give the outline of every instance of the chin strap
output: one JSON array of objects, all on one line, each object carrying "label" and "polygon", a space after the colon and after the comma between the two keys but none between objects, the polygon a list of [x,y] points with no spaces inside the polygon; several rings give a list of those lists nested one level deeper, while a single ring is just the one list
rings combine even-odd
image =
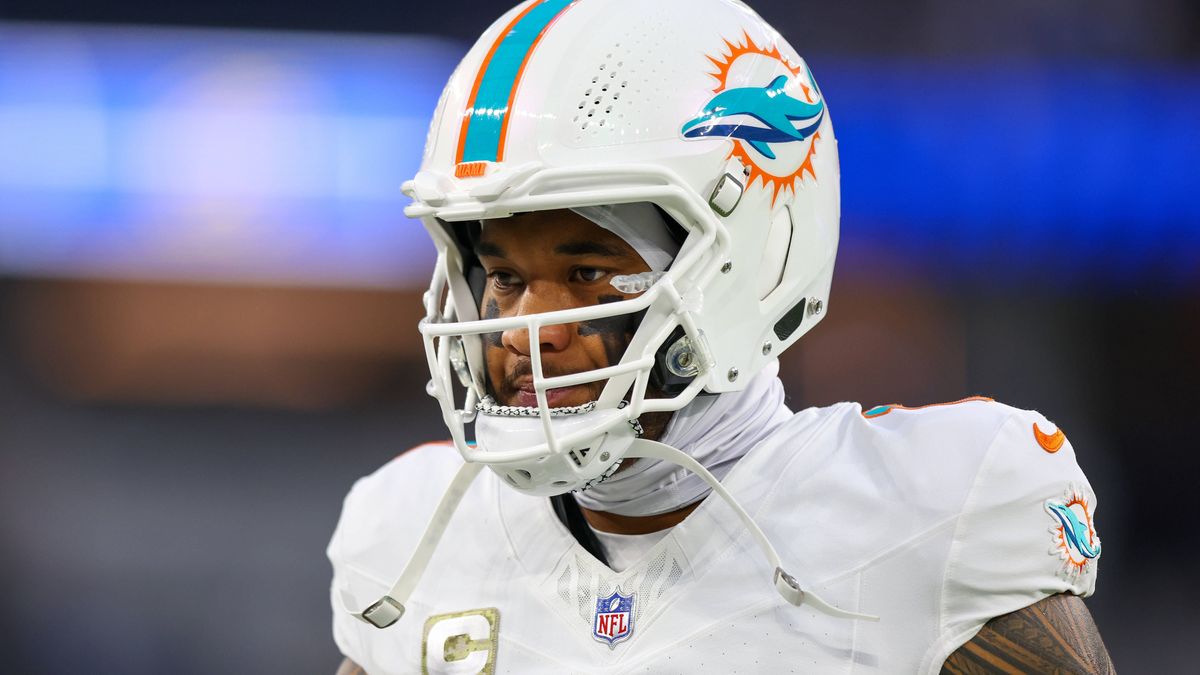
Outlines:
[{"label": "chin strap", "polygon": [[682,466],[700,477],[733,509],[756,540],[774,570],[773,582],[776,589],[785,600],[795,606],[806,604],[827,615],[838,618],[871,621],[878,621],[880,617],[846,611],[831,605],[812,592],[803,590],[796,579],[783,570],[780,557],[761,529],[738,502],[704,466],[682,451],[658,442],[638,438],[627,453],[626,457],[642,457],[659,459]]},{"label": "chin strap", "polygon": [[[341,591],[341,601],[345,610],[357,618],[378,628],[385,628],[397,622],[404,615],[406,602],[423,575],[458,505],[483,465],[478,463],[464,463],[457,472],[434,512],[407,565],[387,594],[360,612],[351,610],[356,601],[345,590]],[[779,556],[763,532],[745,510],[711,473],[692,457],[672,447],[653,441],[637,439],[626,456],[654,458],[678,464],[700,476],[737,514],[762,549],[774,571],[774,587],[785,600],[795,606],[806,604],[823,613],[836,618],[878,621],[879,617],[846,611],[832,606],[810,591],[803,590],[796,579],[783,570]]]},{"label": "chin strap", "polygon": [[341,591],[341,599],[344,609],[357,618],[378,628],[385,628],[393,624],[403,616],[406,602],[423,575],[453,515],[470,485],[484,466],[477,463],[464,463],[453,479],[433,514],[415,550],[403,571],[386,595],[359,613],[348,608],[356,604],[354,599],[345,590]]}]

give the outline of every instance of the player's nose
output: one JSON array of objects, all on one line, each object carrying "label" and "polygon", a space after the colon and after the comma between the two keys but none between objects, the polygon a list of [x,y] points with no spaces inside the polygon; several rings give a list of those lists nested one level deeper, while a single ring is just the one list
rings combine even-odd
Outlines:
[{"label": "player's nose", "polygon": [[[565,350],[570,341],[570,325],[552,325],[539,327],[539,339],[540,349],[542,353],[557,352]],[[524,328],[503,331],[501,339],[503,345],[509,350],[524,356],[530,356],[532,352],[531,347],[530,331]]]},{"label": "player's nose", "polygon": [[[565,350],[570,343],[574,328],[573,324],[542,325],[537,332],[541,352],[557,352]],[[556,293],[538,293],[536,287],[531,286],[530,292],[525,293],[518,309],[519,316],[555,311],[570,307],[558,300]],[[525,356],[531,356],[531,342],[530,331],[525,328],[517,328],[502,332],[501,339],[503,346],[510,351]]]}]

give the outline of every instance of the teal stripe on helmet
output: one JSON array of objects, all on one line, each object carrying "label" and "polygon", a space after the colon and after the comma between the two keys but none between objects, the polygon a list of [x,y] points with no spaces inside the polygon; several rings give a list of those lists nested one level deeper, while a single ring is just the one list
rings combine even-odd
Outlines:
[{"label": "teal stripe on helmet", "polygon": [[550,23],[575,0],[544,0],[520,19],[503,38],[487,64],[474,100],[467,113],[470,117],[460,162],[485,161],[498,161],[500,138],[508,113],[508,103],[514,89],[518,84],[517,78],[522,65],[534,43]]}]

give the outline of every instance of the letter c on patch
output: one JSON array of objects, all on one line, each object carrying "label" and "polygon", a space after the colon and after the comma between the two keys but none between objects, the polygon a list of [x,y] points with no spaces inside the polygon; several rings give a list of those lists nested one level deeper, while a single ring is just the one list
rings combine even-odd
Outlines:
[{"label": "letter c on patch", "polygon": [[495,671],[498,642],[499,610],[495,608],[486,608],[455,613],[430,616],[425,622],[422,649],[422,673],[429,675],[493,675]]}]

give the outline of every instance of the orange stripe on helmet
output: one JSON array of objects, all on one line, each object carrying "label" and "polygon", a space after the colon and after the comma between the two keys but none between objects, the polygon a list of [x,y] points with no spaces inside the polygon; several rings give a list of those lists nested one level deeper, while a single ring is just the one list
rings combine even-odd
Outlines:
[{"label": "orange stripe on helmet", "polygon": [[467,132],[478,92],[487,70],[488,66],[499,47],[516,25],[522,19],[543,0],[531,0],[505,27],[499,34],[490,47],[479,68],[466,106],[463,112],[456,154],[455,164],[462,163],[465,147]]},{"label": "orange stripe on helmet", "polygon": [[[545,26],[534,40],[525,55],[519,68],[507,102],[506,110],[511,113],[516,94],[521,82],[526,65],[543,37],[565,12],[577,3],[572,2],[557,15]],[[505,119],[502,125],[500,133],[496,161],[499,162],[503,160],[506,144],[507,131],[512,117],[506,113]]]}]

